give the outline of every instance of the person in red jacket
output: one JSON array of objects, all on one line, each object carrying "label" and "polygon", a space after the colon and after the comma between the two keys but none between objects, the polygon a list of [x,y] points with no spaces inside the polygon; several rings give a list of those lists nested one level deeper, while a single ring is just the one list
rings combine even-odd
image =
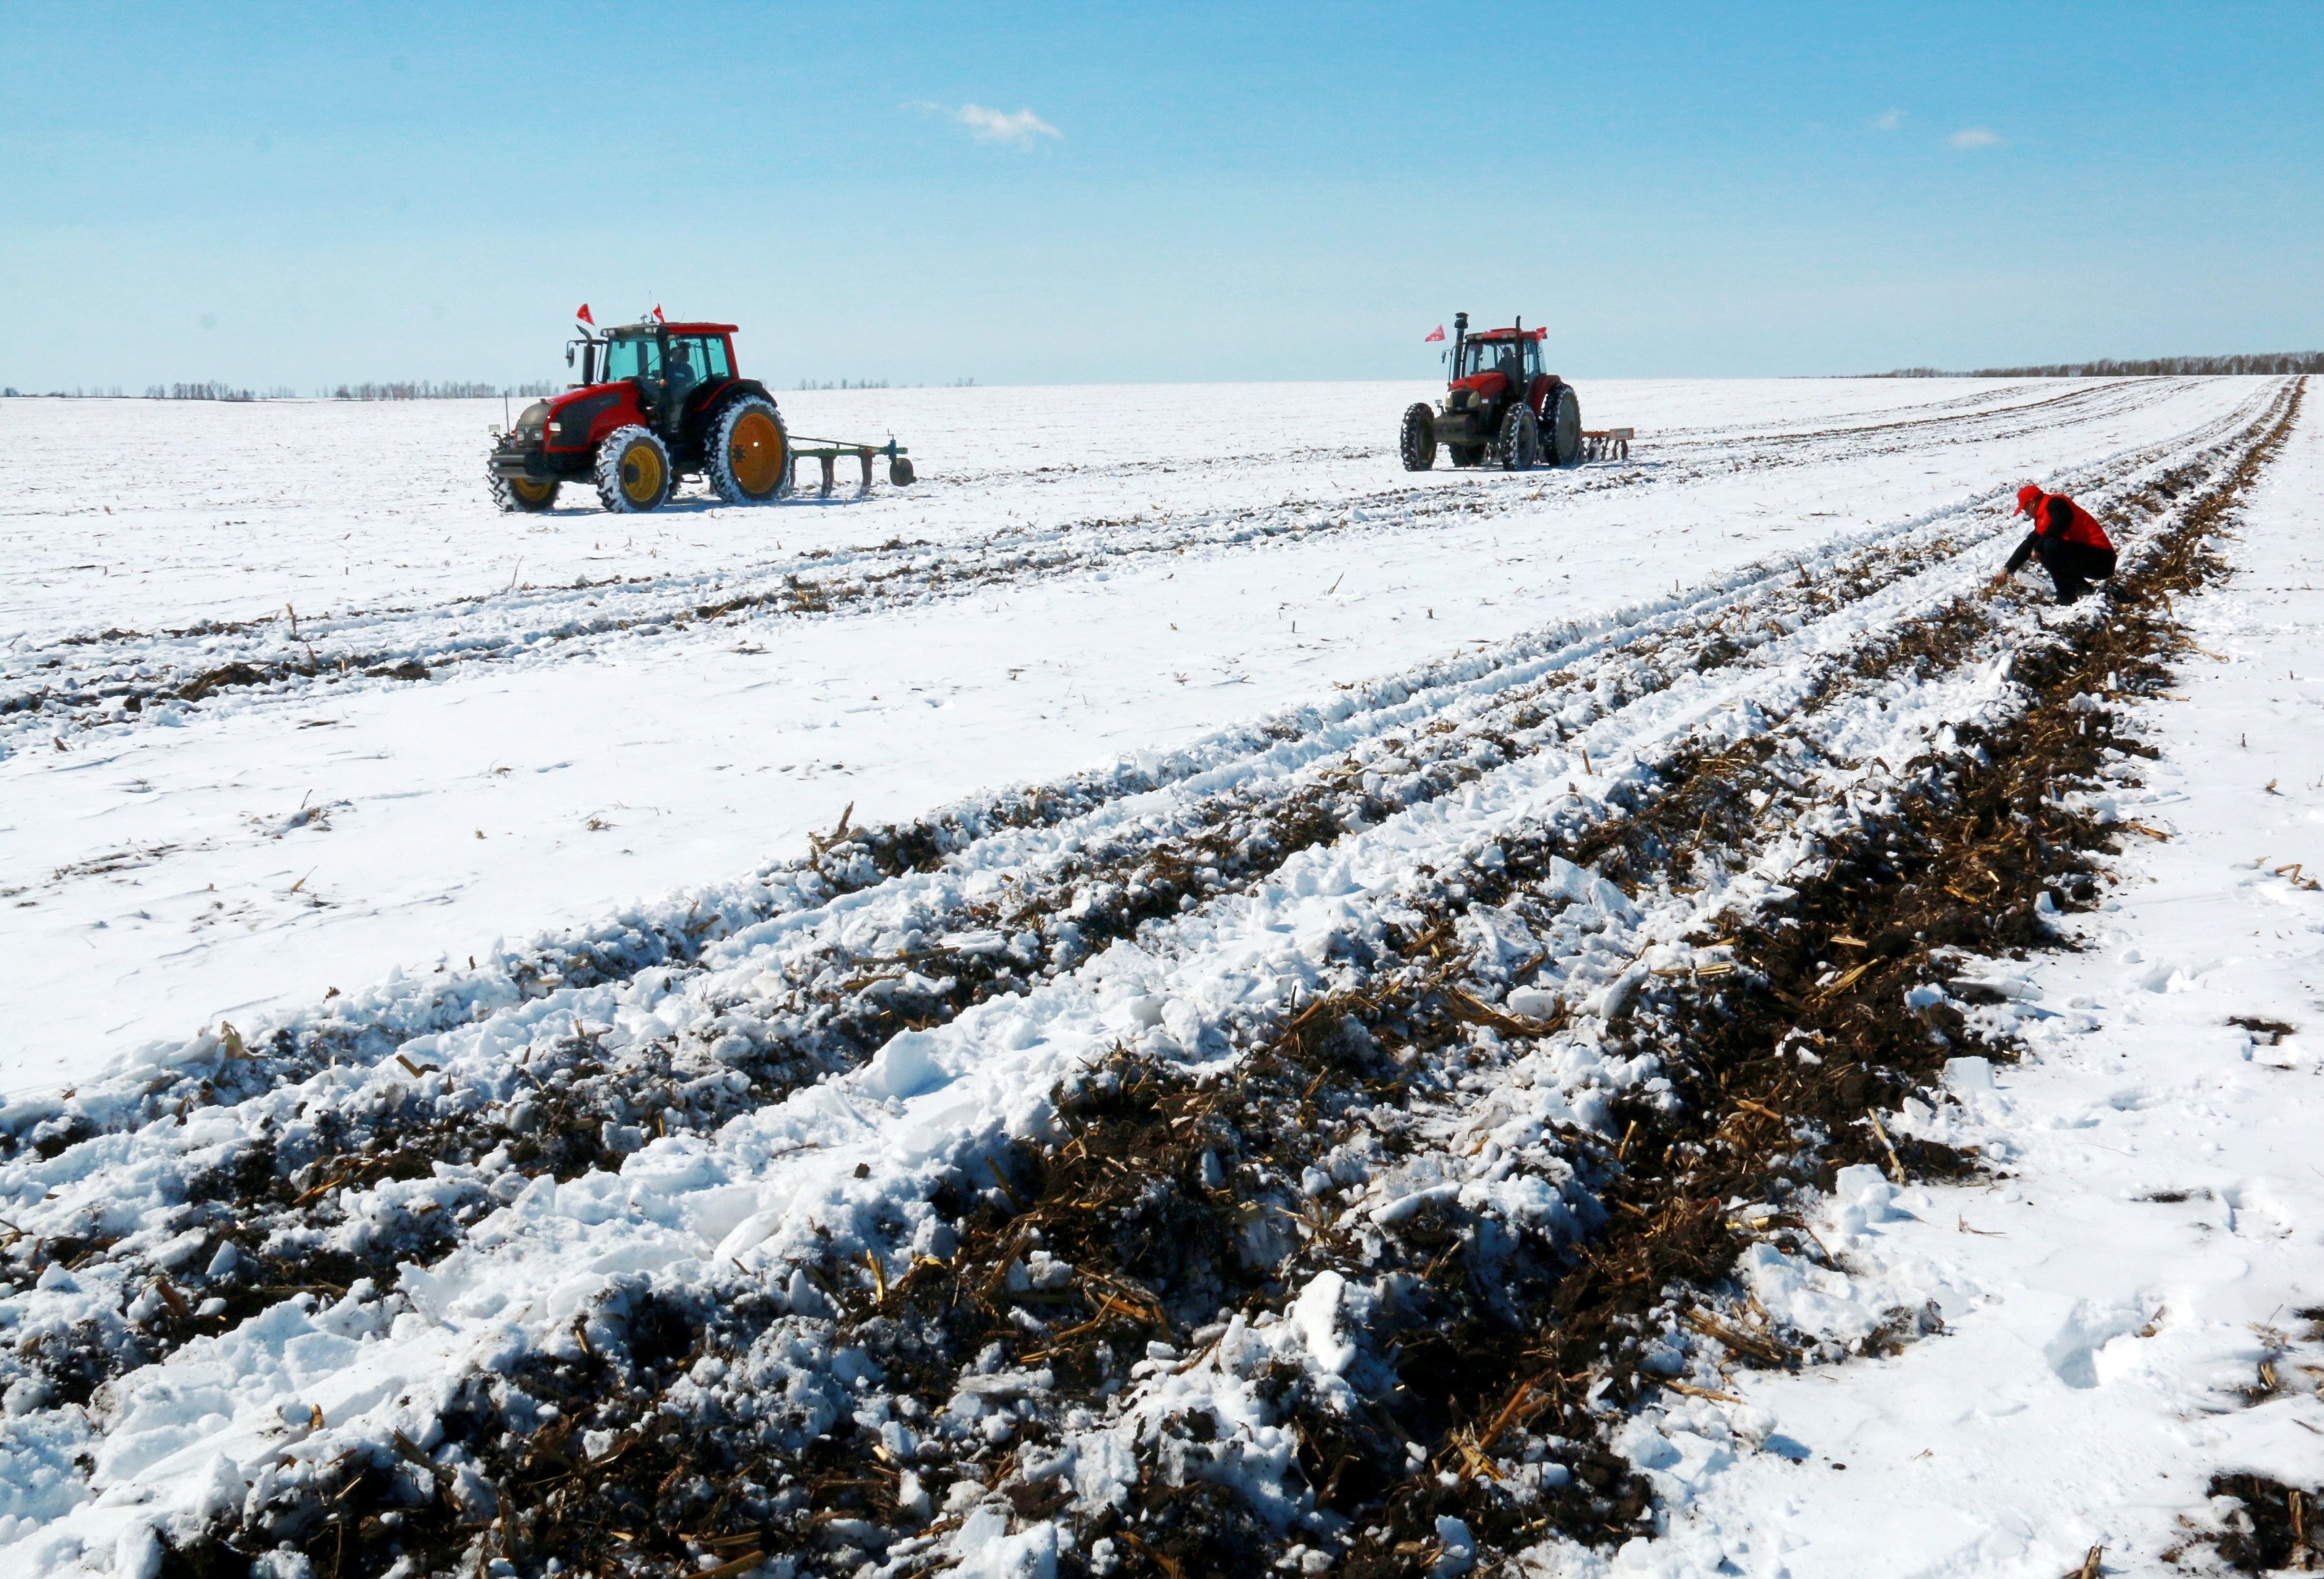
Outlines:
[{"label": "person in red jacket", "polygon": [[2053,580],[2058,605],[2070,605],[2090,590],[2090,583],[2107,580],[2116,568],[2116,551],[2099,522],[2069,496],[2047,494],[2031,483],[2019,490],[2016,513],[2031,516],[2034,526],[1994,579],[1997,586],[2036,555]]}]

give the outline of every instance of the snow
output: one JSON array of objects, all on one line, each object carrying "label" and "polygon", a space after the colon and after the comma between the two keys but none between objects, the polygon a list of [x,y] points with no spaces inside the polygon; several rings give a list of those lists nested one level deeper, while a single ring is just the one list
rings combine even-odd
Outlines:
[{"label": "snow", "polygon": [[[835,942],[885,956],[914,929],[992,956],[1019,940],[959,925],[969,905],[1095,841],[1166,829],[1210,793],[1262,797],[1338,769],[1406,782],[1419,721],[1478,722],[1539,680],[1571,679],[1574,717],[1460,789],[1295,854],[1246,889],[884,1047],[869,1061],[704,1131],[637,1132],[619,1171],[530,1179],[483,1164],[344,1191],[349,1247],[420,1211],[491,1204],[449,1255],[403,1272],[398,1300],[303,1296],[118,1379],[98,1420],[10,1385],[0,1430],[0,1573],[154,1570],[161,1528],[266,1496],[275,1474],[403,1433],[426,1450],[456,1380],[579,1338],[573,1323],[637,1279],[715,1291],[740,1276],[782,1288],[788,1325],[739,1364],[808,1410],[848,1408],[804,1263],[933,1243],[932,1179],[1054,1124],[1048,1093],[1124,1041],[1203,1067],[1231,1065],[1233,1026],[1264,1022],[1333,982],[1334,938],[1362,937],[1532,826],[1585,827],[1677,744],[1762,735],[1814,705],[1822,797],[1753,863],[1686,895],[1638,896],[1561,862],[1554,915],[1467,911],[1464,942],[1538,969],[1503,1000],[1510,1014],[1582,1017],[1441,1117],[1426,1148],[1309,1181],[1343,1225],[1384,1230],[1437,1199],[1579,1236],[1603,1208],[1508,1159],[1657,1078],[1589,1030],[1654,970],[1700,967],[1694,925],[1780,891],[1882,787],[1869,768],[2014,706],[2006,656],[1857,693],[1817,689],[1856,650],[1975,587],[2015,536],[2006,505],[2023,476],[2120,491],[2251,420],[2274,383],[1609,384],[1584,391],[1592,420],[1639,426],[1634,460],[1564,474],[1404,476],[1385,455],[1399,388],[862,392],[785,400],[796,428],[894,423],[936,487],[861,502],[657,517],[637,608],[704,603],[911,531],[933,541],[881,606],[535,640],[593,590],[456,598],[515,577],[470,553],[441,577],[392,560],[464,528],[575,575],[599,515],[512,523],[413,481],[477,411],[0,407],[84,470],[51,470],[5,540],[95,550],[110,474],[91,412],[122,411],[169,453],[273,456],[197,477],[148,526],[242,512],[143,561],[119,602],[51,571],[14,583],[8,679],[228,661],[244,638],[67,638],[268,611],[221,567],[270,547],[269,600],[316,602],[312,640],[440,654],[481,632],[526,646],[430,678],[231,691],[161,716],[17,715],[6,738],[8,1016],[12,1122],[57,1111],[66,1081],[124,1109],[153,1075],[231,1058],[217,1024],[366,1027],[369,1053],[252,1096],[0,1168],[8,1214],[35,1233],[102,1219],[154,1265],[195,1267],[209,1242],[171,1226],[188,1174],[241,1140],[411,1094],[441,1113],[515,1101],[519,1063],[588,1027],[611,1055],[715,1021]],[[2006,1177],[1970,1187],[1900,1187],[1870,1168],[1845,1170],[1813,1223],[1844,1272],[1755,1250],[1738,1274],[1769,1312],[1841,1349],[1906,1310],[1921,1335],[1895,1354],[1723,1378],[1734,1395],[1640,1411],[1618,1443],[1655,1482],[1669,1527],[1608,1555],[1550,1546],[1526,1559],[1540,1574],[2057,1574],[2095,1545],[2150,1559],[2181,1537],[2219,1469],[2324,1480],[2324,1420],[2295,1310],[2319,1305],[2318,1057],[2228,1021],[2312,1017],[2324,894],[2302,882],[2324,812],[2312,583],[2324,436],[2312,406],[2244,513],[2232,582],[2184,607],[2202,649],[2137,728],[2163,753],[2109,807],[2170,836],[2134,840],[2080,953],[1985,965],[1986,1022],[2028,1048],[2022,1065],[1955,1059],[1945,1105],[1907,1105],[1897,1128],[1981,1150]],[[1345,1391],[1367,1363],[1360,1281],[1323,1270],[1275,1317],[1226,1322],[1207,1352],[1150,1353],[1117,1417],[1064,1435],[1054,1470],[1093,1504],[1174,1443],[1159,1423],[1198,1402],[1232,1452],[1174,1467],[1234,1484],[1278,1526],[1308,1517],[1282,1475],[1295,1446],[1259,1394],[1271,1366]],[[936,869],[844,892],[788,864],[812,829],[899,817],[1126,760],[1152,781],[1060,823],[993,830]],[[521,993],[498,936],[665,929],[696,913],[738,919],[692,965]],[[1633,644],[1707,610],[1753,614],[1763,657],[1626,697]],[[1,1303],[16,1334],[65,1327],[133,1298],[122,1250]],[[1057,1528],[971,1503],[946,1549],[964,1574],[1052,1572]],[[1007,1430],[987,1401],[1044,1393],[1045,1371],[965,1375],[942,1430]],[[364,423],[393,435],[326,494],[300,457]],[[945,578],[1012,531],[1062,558],[952,591]],[[1894,579],[1811,614],[1794,585],[1927,551]],[[380,541],[360,591],[319,595],[351,531]],[[1475,1539],[1445,1518],[1433,1571],[1467,1572]],[[738,557],[719,530],[776,533],[782,557]],[[2273,1356],[2285,1390],[2255,1404],[2242,1391]]]}]

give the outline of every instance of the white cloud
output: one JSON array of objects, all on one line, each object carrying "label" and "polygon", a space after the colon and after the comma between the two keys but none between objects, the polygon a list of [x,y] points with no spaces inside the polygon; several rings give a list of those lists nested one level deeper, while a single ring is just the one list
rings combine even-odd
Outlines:
[{"label": "white cloud", "polygon": [[1897,130],[1904,117],[1905,112],[1899,109],[1892,109],[1884,113],[1871,123],[1873,129],[1886,132]]},{"label": "white cloud", "polygon": [[1971,127],[1956,132],[1948,140],[1950,145],[1955,149],[1974,150],[1998,147],[2006,144],[2006,140],[1990,130],[1981,127]]},{"label": "white cloud", "polygon": [[1061,138],[1062,133],[1025,107],[1013,115],[968,103],[949,113],[952,119],[967,127],[977,140],[1021,147],[1030,147],[1038,137]]}]

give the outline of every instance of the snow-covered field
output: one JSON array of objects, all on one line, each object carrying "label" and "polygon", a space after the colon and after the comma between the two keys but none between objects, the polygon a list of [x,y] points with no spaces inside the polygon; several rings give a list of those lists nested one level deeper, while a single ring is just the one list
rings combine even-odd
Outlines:
[{"label": "snow-covered field", "polygon": [[[6,895],[0,1231],[0,1571],[157,1573],[164,1542],[281,1537],[275,1571],[426,1572],[438,1551],[530,1574],[576,1541],[712,1571],[868,1574],[1285,1571],[2035,1575],[2203,1567],[2242,1550],[2214,1475],[2324,1482],[2314,1013],[2324,757],[2307,725],[2322,432],[2279,381],[1611,383],[1582,390],[1588,419],[1641,430],[1629,460],[1559,472],[1403,474],[1389,446],[1408,385],[843,392],[785,397],[795,431],[901,438],[921,485],[768,508],[497,517],[475,481],[484,406],[1,404],[0,888]],[[1929,807],[2008,763],[1991,742],[2051,714],[2149,744],[2082,781],[2013,788],[2020,816],[2142,826],[2083,898],[2064,870],[1935,873],[1996,946],[1833,935],[1803,983],[1777,958],[1850,862],[1912,847]],[[2234,576],[2173,605],[2171,693],[2122,677],[2056,699],[2019,654],[2107,642],[2110,609],[1973,596],[2015,540],[2009,495],[2031,476],[2101,509],[2137,566],[2227,524]],[[1884,1035],[1905,1063],[1853,1076],[1886,1128],[1803,1105],[1748,1194],[1691,1202],[1754,1124]],[[1742,1260],[1563,1305],[1529,1288],[1679,1240],[1679,1222],[1730,1222]],[[1797,1011],[1797,1030],[1717,1069],[1701,1032],[1756,982]],[[2011,954],[2038,901],[2082,950]],[[661,1420],[725,1457],[699,1491]]]},{"label": "snow-covered field", "polygon": [[[2027,476],[2054,476],[2207,431],[2254,396],[2246,383],[1765,382],[1603,383],[1584,391],[1588,419],[1641,429],[1630,462],[1520,476],[1395,467],[1394,421],[1420,387],[1314,385],[827,392],[783,397],[795,430],[903,439],[922,464],[915,488],[752,512],[693,499],[647,518],[611,518],[575,491],[546,519],[493,513],[477,480],[497,402],[375,405],[12,402],[0,406],[1,697],[48,703],[0,716],[0,946],[16,965],[0,989],[0,1090],[60,1086],[126,1046],[273,1013],[403,969],[424,969],[798,854],[852,803],[860,822],[908,817],[982,788],[1035,781],[1162,749],[1459,651],[1617,612],[1746,566],[1995,500]],[[432,668],[423,684],[353,673],[122,713],[132,693],[182,686],[232,662]],[[780,593],[796,577],[873,604],[801,619],[755,609],[700,620],[696,608]]]}]

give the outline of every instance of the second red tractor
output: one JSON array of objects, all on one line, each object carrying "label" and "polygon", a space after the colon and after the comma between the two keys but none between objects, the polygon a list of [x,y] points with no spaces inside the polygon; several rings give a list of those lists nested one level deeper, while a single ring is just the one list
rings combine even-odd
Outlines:
[{"label": "second red tractor", "polygon": [[1406,411],[1399,434],[1399,455],[1406,470],[1431,470],[1440,444],[1448,448],[1454,465],[1471,467],[1490,462],[1506,469],[1526,469],[1544,461],[1564,467],[1583,458],[1584,440],[1578,397],[1571,385],[1543,367],[1542,341],[1546,331],[1517,326],[1470,334],[1466,312],[1457,314],[1447,394],[1439,406],[1416,402]]}]

